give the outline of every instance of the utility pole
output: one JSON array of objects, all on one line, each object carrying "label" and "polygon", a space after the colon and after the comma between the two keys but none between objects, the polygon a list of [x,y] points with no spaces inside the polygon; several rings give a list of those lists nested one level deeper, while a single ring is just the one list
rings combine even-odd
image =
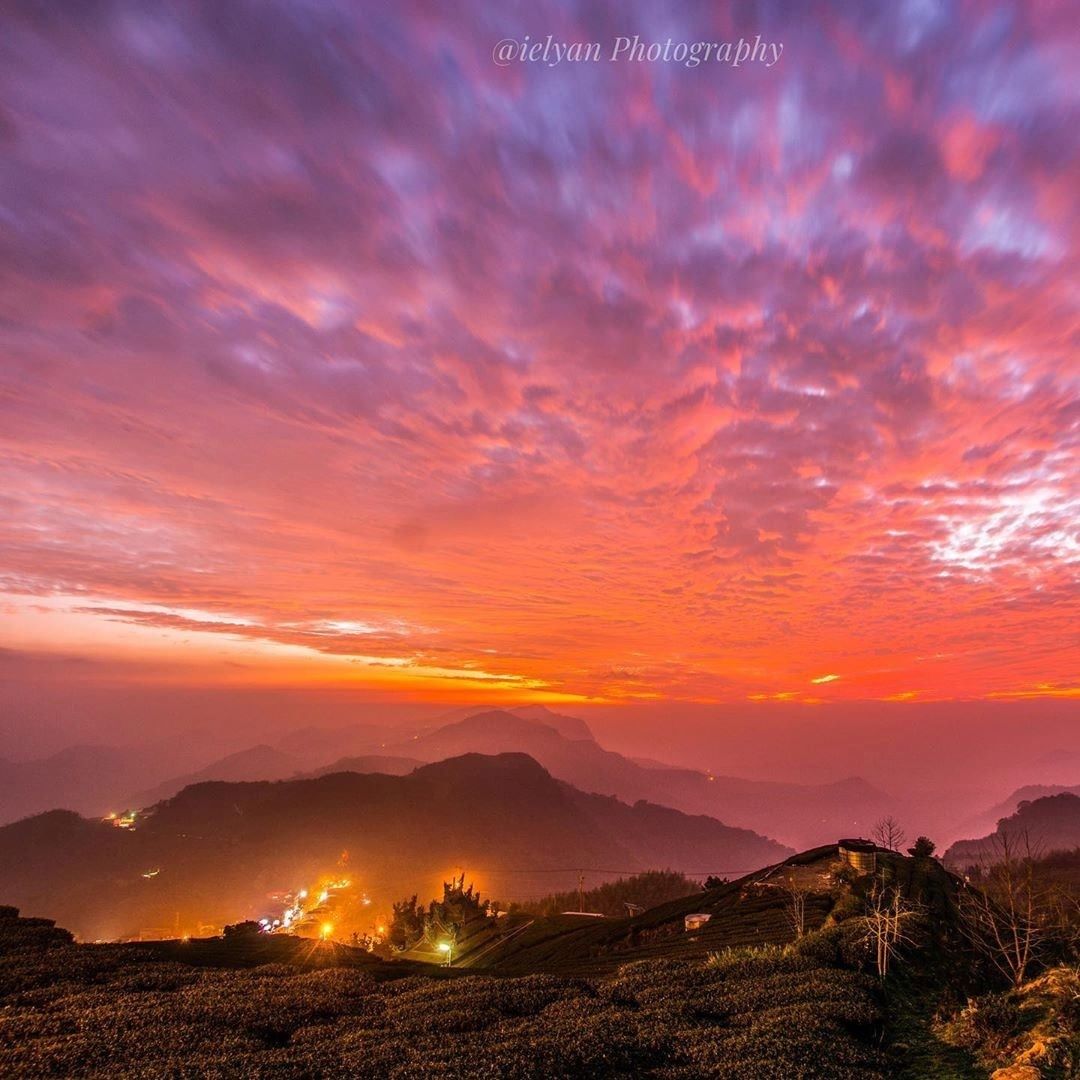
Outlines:
[{"label": "utility pole", "polygon": [[578,882],[579,902],[579,913],[584,913],[584,901],[583,897],[584,891],[584,872],[579,872]]}]

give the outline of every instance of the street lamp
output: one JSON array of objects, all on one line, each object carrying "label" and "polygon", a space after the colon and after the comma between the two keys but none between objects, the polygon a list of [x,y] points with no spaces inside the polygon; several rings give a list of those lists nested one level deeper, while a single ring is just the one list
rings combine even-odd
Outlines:
[{"label": "street lamp", "polygon": [[438,950],[446,954],[446,966],[451,966],[452,962],[453,948],[453,943],[448,941],[443,941],[438,944]]}]

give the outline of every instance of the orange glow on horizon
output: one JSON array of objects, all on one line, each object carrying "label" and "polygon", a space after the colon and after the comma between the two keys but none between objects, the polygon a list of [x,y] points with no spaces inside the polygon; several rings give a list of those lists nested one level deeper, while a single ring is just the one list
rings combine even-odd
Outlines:
[{"label": "orange glow on horizon", "polygon": [[[792,678],[804,664],[803,657],[762,654],[744,674],[729,661],[700,671],[700,678],[723,682],[726,691],[685,686],[662,690],[643,685],[636,670],[614,671],[610,679],[575,686],[559,666],[528,661],[515,663],[516,670],[486,670],[466,656],[454,664],[429,664],[407,658],[393,663],[377,657],[327,651],[257,623],[203,624],[191,619],[181,628],[142,620],[140,608],[129,609],[134,621],[102,614],[82,598],[68,606],[62,598],[24,608],[12,602],[5,629],[24,644],[32,641],[39,664],[51,657],[68,667],[70,678],[114,683],[328,690],[361,689],[405,702],[450,704],[489,700],[493,705],[517,703],[581,705],[669,701],[721,704],[739,701],[817,704],[843,700],[930,701],[979,698],[1071,698],[1080,696],[1080,687],[1051,681],[1007,681],[998,674],[982,692],[962,692],[956,677],[958,656],[915,656],[884,672],[869,664],[861,671],[854,666],[845,677],[832,673],[807,679],[817,692],[813,695],[791,688]],[[761,671],[772,668],[781,686],[770,690],[761,686]],[[915,674],[922,683],[920,691],[902,687]],[[498,658],[484,657],[488,668],[502,668]]]}]

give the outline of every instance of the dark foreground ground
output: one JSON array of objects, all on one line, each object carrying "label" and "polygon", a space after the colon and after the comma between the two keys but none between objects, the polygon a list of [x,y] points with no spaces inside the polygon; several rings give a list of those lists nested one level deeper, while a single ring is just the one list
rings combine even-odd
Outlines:
[{"label": "dark foreground ground", "polygon": [[414,967],[375,962],[351,951],[291,950],[285,963],[233,957],[259,966],[223,968],[187,964],[153,948],[116,945],[79,945],[43,920],[13,918],[0,917],[0,1075],[15,1077],[609,1077],[868,1078],[889,1076],[880,1044],[883,1016],[874,979],[834,965],[820,946],[785,952],[771,947],[725,954],[719,961],[691,958],[640,960],[603,977],[581,978],[544,974],[517,977],[417,975]]},{"label": "dark foreground ground", "polygon": [[[1013,988],[971,950],[957,920],[959,880],[934,860],[878,850],[876,871],[851,877],[831,846],[800,854],[749,877],[659,905],[631,918],[585,919],[569,915],[490,919],[460,940],[453,969],[402,958],[381,961],[363,950],[287,936],[236,935],[199,941],[82,945],[47,920],[19,918],[13,908],[0,907],[0,1077],[219,1078],[497,1078],[714,1077],[732,1080],[1066,1080],[1080,1075],[1080,970],[1072,938],[1062,939],[1056,959],[1046,947],[1023,985]],[[874,889],[884,882],[916,908],[886,979],[879,980],[868,930]],[[791,888],[804,889],[804,933],[796,939],[791,919]],[[685,919],[692,913],[711,915],[709,923],[688,932]]]}]

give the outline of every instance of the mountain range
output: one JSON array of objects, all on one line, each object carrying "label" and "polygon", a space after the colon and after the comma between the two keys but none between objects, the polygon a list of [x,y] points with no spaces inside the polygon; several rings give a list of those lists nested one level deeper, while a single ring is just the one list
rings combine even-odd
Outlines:
[{"label": "mountain range", "polygon": [[225,756],[208,760],[206,741],[178,737],[131,746],[74,745],[46,757],[27,761],[0,760],[0,824],[61,807],[89,815],[148,805],[200,779],[226,779],[233,780],[281,778],[320,767],[342,756],[369,752],[387,737],[384,729],[361,723],[332,728],[312,727],[291,732],[274,744],[241,748]]},{"label": "mountain range", "polygon": [[586,793],[556,779],[536,761],[523,754],[467,755],[423,766],[405,776],[341,771],[310,779],[237,783],[212,781],[195,784],[153,808],[129,831],[66,811],[53,811],[0,828],[0,871],[5,901],[56,918],[84,939],[130,937],[149,927],[172,927],[268,914],[269,895],[290,891],[334,873],[346,872],[381,906],[410,893],[432,894],[446,878],[463,869],[487,895],[529,896],[577,886],[579,871],[589,871],[589,881],[661,866],[677,870],[736,875],[787,856],[790,849],[753,832],[643,801],[630,805],[611,797]]},{"label": "mountain range", "polygon": [[799,848],[834,840],[839,836],[869,832],[875,820],[894,809],[894,800],[862,779],[852,778],[828,784],[796,784],[742,779],[651,762],[643,764],[601,746],[592,738],[570,738],[547,720],[551,714],[536,710],[527,717],[518,711],[494,710],[474,714],[385,748],[387,753],[404,754],[430,761],[471,752],[492,753],[516,752],[530,755],[554,775],[583,790],[612,795],[631,802],[643,799],[694,814],[707,814],[731,824],[756,830]]},{"label": "mountain range", "polygon": [[189,785],[210,780],[237,781],[276,780],[343,770],[400,774],[416,766],[466,754],[526,753],[554,775],[583,791],[611,795],[631,803],[642,799],[693,814],[704,814],[801,848],[834,840],[840,835],[866,833],[881,815],[895,811],[894,799],[857,777],[826,784],[797,784],[743,779],[630,758],[597,744],[585,722],[538,705],[506,710],[463,709],[443,714],[406,737],[366,725],[299,730],[273,744],[259,744],[172,776],[162,770],[171,755],[141,751],[83,746],[39,762],[0,765],[0,822],[59,807],[90,815],[131,807],[147,807],[172,796]]}]

